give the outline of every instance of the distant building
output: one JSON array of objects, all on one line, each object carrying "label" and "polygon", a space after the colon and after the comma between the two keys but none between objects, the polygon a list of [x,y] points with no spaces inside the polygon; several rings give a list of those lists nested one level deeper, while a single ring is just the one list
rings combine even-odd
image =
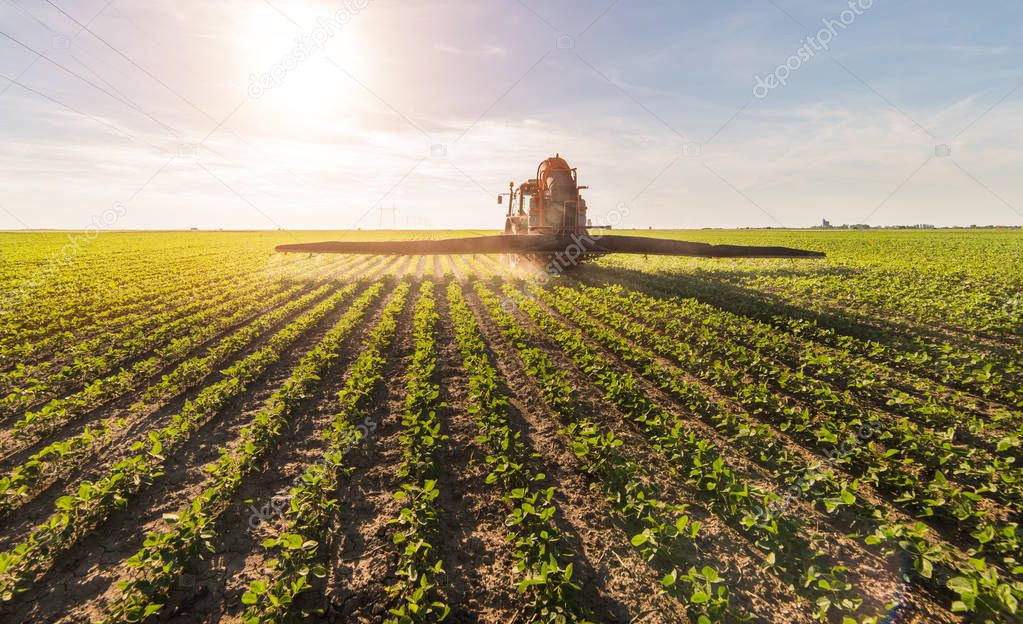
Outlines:
[{"label": "distant building", "polygon": [[833,227],[831,223],[826,219],[822,219],[822,226],[821,224],[822,229],[829,229]]}]

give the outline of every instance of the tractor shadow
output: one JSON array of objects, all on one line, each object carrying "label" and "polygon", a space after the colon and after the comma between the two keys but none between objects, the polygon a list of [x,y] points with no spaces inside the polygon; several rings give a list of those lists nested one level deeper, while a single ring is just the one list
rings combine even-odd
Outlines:
[{"label": "tractor shadow", "polygon": [[[736,282],[748,276],[749,272],[724,270],[684,272],[648,272],[622,267],[607,268],[594,265],[583,265],[569,274],[570,278],[589,286],[619,285],[655,298],[676,297],[691,298],[719,309],[753,320],[775,325],[782,319],[805,321],[839,334],[876,342],[899,351],[912,353],[925,349],[940,349],[942,345],[964,345],[976,348],[969,335],[932,327],[928,328],[879,317],[871,317],[835,306],[831,307],[810,308],[793,302],[775,294],[743,286]],[[762,274],[771,277],[813,277],[832,278],[853,277],[863,271],[844,267],[822,267],[813,269],[797,268],[781,268],[764,270]],[[1011,349],[992,347],[994,354],[1011,359]]]}]

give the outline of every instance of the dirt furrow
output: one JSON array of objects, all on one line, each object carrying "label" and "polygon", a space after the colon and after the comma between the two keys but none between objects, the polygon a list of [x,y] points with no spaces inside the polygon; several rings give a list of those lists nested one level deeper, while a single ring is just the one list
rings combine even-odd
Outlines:
[{"label": "dirt furrow", "polygon": [[[481,460],[484,455],[475,440],[478,431],[472,415],[467,411],[468,381],[462,366],[446,298],[437,297],[437,308],[439,315],[439,382],[445,406],[440,409],[442,433],[448,436],[440,461],[439,495],[441,541],[437,546],[439,557],[444,563],[446,574],[441,580],[441,590],[452,610],[449,621],[453,623],[472,622],[513,622],[517,611],[513,577],[515,562],[505,536],[503,502],[498,492],[485,482],[488,470]],[[437,291],[443,293],[447,284],[437,285]]]},{"label": "dirt furrow", "polygon": [[372,406],[365,415],[366,434],[357,447],[347,454],[347,463],[354,468],[352,474],[340,483],[338,497],[341,504],[330,539],[325,546],[327,574],[323,598],[312,598],[325,609],[329,621],[376,622],[382,620],[388,609],[389,597],[386,589],[393,581],[393,570],[396,559],[388,522],[401,507],[392,494],[400,488],[396,471],[401,455],[398,439],[400,432],[399,415],[405,396],[403,378],[407,361],[414,349],[410,329],[414,305],[410,299],[400,317],[398,332],[393,341],[383,375],[386,383],[375,390]]}]

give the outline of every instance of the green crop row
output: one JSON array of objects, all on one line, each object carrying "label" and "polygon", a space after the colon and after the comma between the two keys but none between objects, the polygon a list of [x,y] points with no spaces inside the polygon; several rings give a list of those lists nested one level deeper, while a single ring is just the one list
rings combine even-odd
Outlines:
[{"label": "green crop row", "polygon": [[[50,400],[38,409],[26,412],[13,426],[14,440],[22,444],[29,444],[41,440],[74,418],[121,396],[142,388],[147,381],[170,366],[186,357],[189,352],[220,333],[252,317],[263,309],[260,297],[253,297],[252,302],[239,306],[236,300],[210,309],[211,316],[204,313],[202,317],[181,319],[189,326],[184,334],[157,351],[154,355],[137,361],[109,376],[93,380],[80,390],[67,396]],[[264,298],[273,298],[273,291],[261,290],[257,293]]]},{"label": "green crop row", "polygon": [[439,317],[435,309],[434,284],[427,280],[421,286],[413,323],[414,350],[404,381],[407,391],[401,417],[402,431],[399,437],[402,456],[397,475],[402,479],[401,489],[393,494],[402,505],[397,516],[389,521],[397,527],[392,541],[400,548],[396,575],[398,580],[388,588],[389,594],[399,602],[389,612],[388,622],[392,624],[408,624],[442,621],[449,614],[450,608],[438,595],[436,577],[444,573],[443,564],[434,547],[439,537],[437,498],[440,493],[437,482],[439,450],[445,438],[435,411],[444,405],[439,403],[440,388],[434,379],[437,365],[436,327]]},{"label": "green crop row", "polygon": [[572,582],[573,566],[564,537],[555,524],[557,508],[553,502],[555,491],[554,486],[536,489],[547,477],[533,469],[535,457],[527,448],[520,432],[511,426],[508,403],[474,317],[457,282],[452,281],[448,287],[447,298],[464,369],[469,376],[469,411],[475,416],[479,431],[477,440],[486,450],[486,461],[490,469],[486,482],[497,486],[510,510],[505,522],[509,529],[508,538],[514,546],[518,579],[517,586],[528,621],[552,623],[583,620],[573,595],[579,588]]},{"label": "green crop row", "polygon": [[296,604],[297,597],[312,588],[312,580],[324,576],[325,568],[317,559],[330,531],[330,522],[339,509],[336,494],[339,475],[348,472],[344,459],[368,431],[361,423],[361,414],[374,390],[381,383],[386,351],[392,342],[400,314],[405,305],[410,288],[408,282],[400,282],[393,292],[378,323],[360,349],[359,356],[351,366],[338,397],[340,405],[325,436],[326,447],[319,461],[307,468],[288,492],[288,505],[284,513],[284,521],[262,545],[275,557],[265,566],[271,569],[270,576],[252,581],[241,600],[248,606],[241,618],[244,624],[276,624],[295,617],[311,617],[315,613],[298,610]]}]

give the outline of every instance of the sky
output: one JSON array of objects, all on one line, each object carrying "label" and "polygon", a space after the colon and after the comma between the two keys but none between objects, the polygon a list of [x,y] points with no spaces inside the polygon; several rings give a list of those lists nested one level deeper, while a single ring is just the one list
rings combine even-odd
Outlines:
[{"label": "sky", "polygon": [[585,0],[328,0],[0,0],[0,228],[206,229],[499,228],[504,222],[495,195],[533,176],[540,160],[559,152],[579,173],[593,222],[640,228],[805,227],[819,223],[1023,225],[1023,1],[978,2],[907,0]]}]

